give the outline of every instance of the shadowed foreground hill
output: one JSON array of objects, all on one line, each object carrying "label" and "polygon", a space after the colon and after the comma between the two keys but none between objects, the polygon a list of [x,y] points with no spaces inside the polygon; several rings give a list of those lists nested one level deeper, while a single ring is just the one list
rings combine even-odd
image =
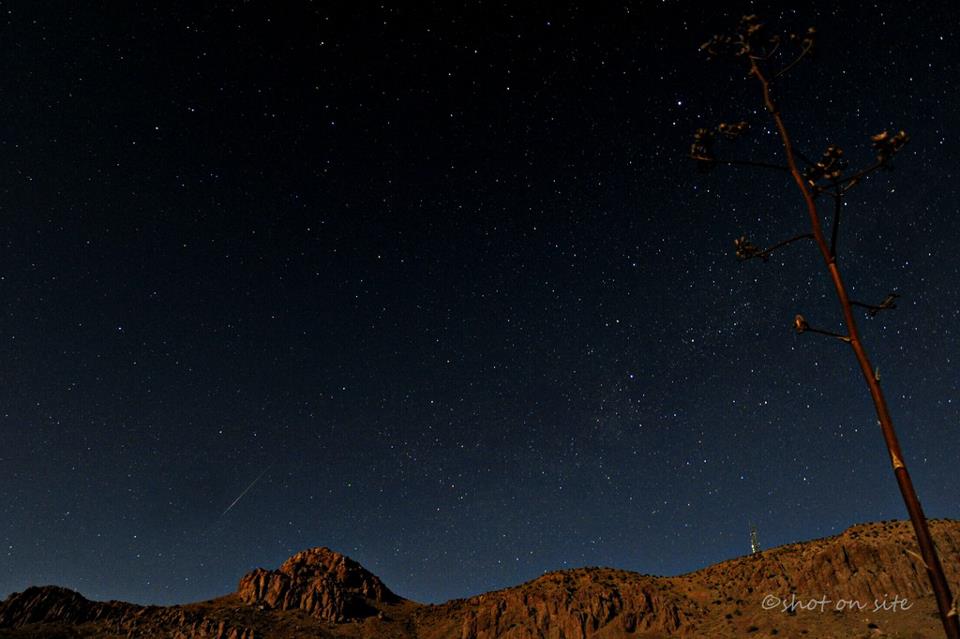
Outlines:
[{"label": "shadowed foreground hill", "polygon": [[[154,637],[218,639],[245,639],[309,637],[355,639],[596,639],[675,637],[806,637],[815,638],[900,637],[906,639],[943,636],[923,565],[915,554],[910,524],[900,521],[857,525],[834,537],[783,546],[676,577],[656,577],[606,568],[585,568],[549,573],[519,586],[438,605],[422,605],[394,594],[378,578],[350,559],[323,547],[295,554],[276,570],[257,569],[242,577],[236,592],[211,601],[168,607],[142,606],[120,602],[91,602],[72,590],[51,586],[30,588],[0,603],[0,638],[53,637]],[[951,585],[960,590],[960,521],[931,521],[931,527]]]}]

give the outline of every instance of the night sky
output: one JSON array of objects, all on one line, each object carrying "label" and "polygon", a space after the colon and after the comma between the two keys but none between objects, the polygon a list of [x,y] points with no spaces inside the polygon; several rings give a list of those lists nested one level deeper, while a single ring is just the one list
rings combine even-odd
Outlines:
[{"label": "night sky", "polygon": [[868,136],[904,128],[913,137],[890,171],[866,179],[847,199],[839,261],[854,297],[875,303],[894,290],[900,307],[872,318],[862,316],[863,339],[880,372],[913,479],[929,517],[960,517],[960,9],[950,2],[921,3],[912,13],[901,1],[764,12],[763,6],[711,11],[684,1],[512,8],[500,3],[0,2],[0,597],[33,584],[65,585],[93,598],[167,604],[230,593],[253,566],[275,567],[291,553],[320,544],[351,555],[406,598],[435,602],[524,582],[549,570],[597,564],[654,574],[675,574],[748,553],[751,522],[765,547],[830,535],[854,523],[906,517],[868,395],[853,357],[843,342],[791,330],[795,313],[816,327],[842,331],[840,312],[813,243],[797,243],[764,263],[734,258],[733,240],[742,234],[764,246],[809,230],[797,189],[782,173],[737,167],[700,174],[687,156],[696,127],[746,119],[753,126],[745,139],[717,149],[732,157],[781,162],[755,83],[733,61],[710,61],[697,48],[713,34],[734,28],[743,11],[758,10],[786,30],[817,26],[817,54],[794,69],[780,85],[781,106],[799,148],[816,158],[829,142],[844,146],[853,168],[873,160]]}]

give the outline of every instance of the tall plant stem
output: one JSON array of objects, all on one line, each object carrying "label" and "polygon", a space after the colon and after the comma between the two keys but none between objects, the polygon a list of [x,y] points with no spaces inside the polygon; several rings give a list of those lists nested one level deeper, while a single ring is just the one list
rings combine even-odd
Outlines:
[{"label": "tall plant stem", "polygon": [[780,113],[770,94],[770,83],[759,67],[756,58],[750,57],[751,74],[756,77],[762,87],[764,103],[774,120],[780,135],[790,173],[801,192],[809,215],[813,234],[832,281],[841,306],[848,334],[849,341],[871,395],[898,485],[910,517],[925,566],[935,595],[942,623],[948,639],[960,639],[960,622],[956,613],[952,611],[953,602],[948,583],[929,531],[927,521],[908,472],[883,393],[860,338],[850,301],[835,258],[824,236],[815,202],[809,188],[796,164],[792,143]]}]

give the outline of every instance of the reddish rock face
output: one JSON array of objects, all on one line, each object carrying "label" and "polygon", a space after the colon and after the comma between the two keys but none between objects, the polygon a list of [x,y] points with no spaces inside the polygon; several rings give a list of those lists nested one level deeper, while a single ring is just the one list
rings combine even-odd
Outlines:
[{"label": "reddish rock face", "polygon": [[246,603],[278,610],[302,610],[321,620],[338,623],[368,617],[379,613],[377,604],[401,602],[400,598],[393,593],[374,575],[349,558],[326,548],[321,547],[303,551],[291,557],[276,572],[259,568],[245,575],[240,581],[236,594]]}]

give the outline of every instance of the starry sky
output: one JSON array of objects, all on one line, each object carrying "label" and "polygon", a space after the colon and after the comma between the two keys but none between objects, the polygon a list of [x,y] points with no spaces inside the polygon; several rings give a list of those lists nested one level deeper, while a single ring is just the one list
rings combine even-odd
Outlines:
[{"label": "starry sky", "polygon": [[602,564],[652,574],[676,574],[747,553],[752,522],[766,547],[837,533],[853,523],[906,517],[868,396],[849,348],[837,340],[791,330],[795,313],[826,330],[842,331],[839,310],[813,243],[797,243],[765,262],[736,260],[732,241],[743,233],[763,246],[809,230],[805,210],[785,174],[737,166],[700,174],[687,156],[695,128],[746,119],[749,135],[717,150],[736,158],[781,162],[757,89],[736,61],[708,61],[697,47],[715,33],[732,30],[743,12],[759,11],[785,30],[818,29],[817,49],[778,84],[781,107],[801,151],[815,157],[830,143],[842,145],[853,168],[871,162],[870,134],[905,129],[913,138],[889,171],[873,175],[847,196],[839,260],[854,299],[876,303],[895,290],[899,307],[859,324],[880,374],[915,484],[929,516],[960,518],[956,444],[960,427],[958,96],[960,12],[952,2],[796,3],[796,11],[750,5],[711,11],[686,1],[510,6],[506,3],[272,3],[256,0],[197,4],[0,2],[0,597],[33,584],[59,583],[93,598],[169,604],[224,595],[250,568],[276,566],[297,550],[323,544],[357,559],[403,596],[431,603],[516,584],[553,569]]}]

